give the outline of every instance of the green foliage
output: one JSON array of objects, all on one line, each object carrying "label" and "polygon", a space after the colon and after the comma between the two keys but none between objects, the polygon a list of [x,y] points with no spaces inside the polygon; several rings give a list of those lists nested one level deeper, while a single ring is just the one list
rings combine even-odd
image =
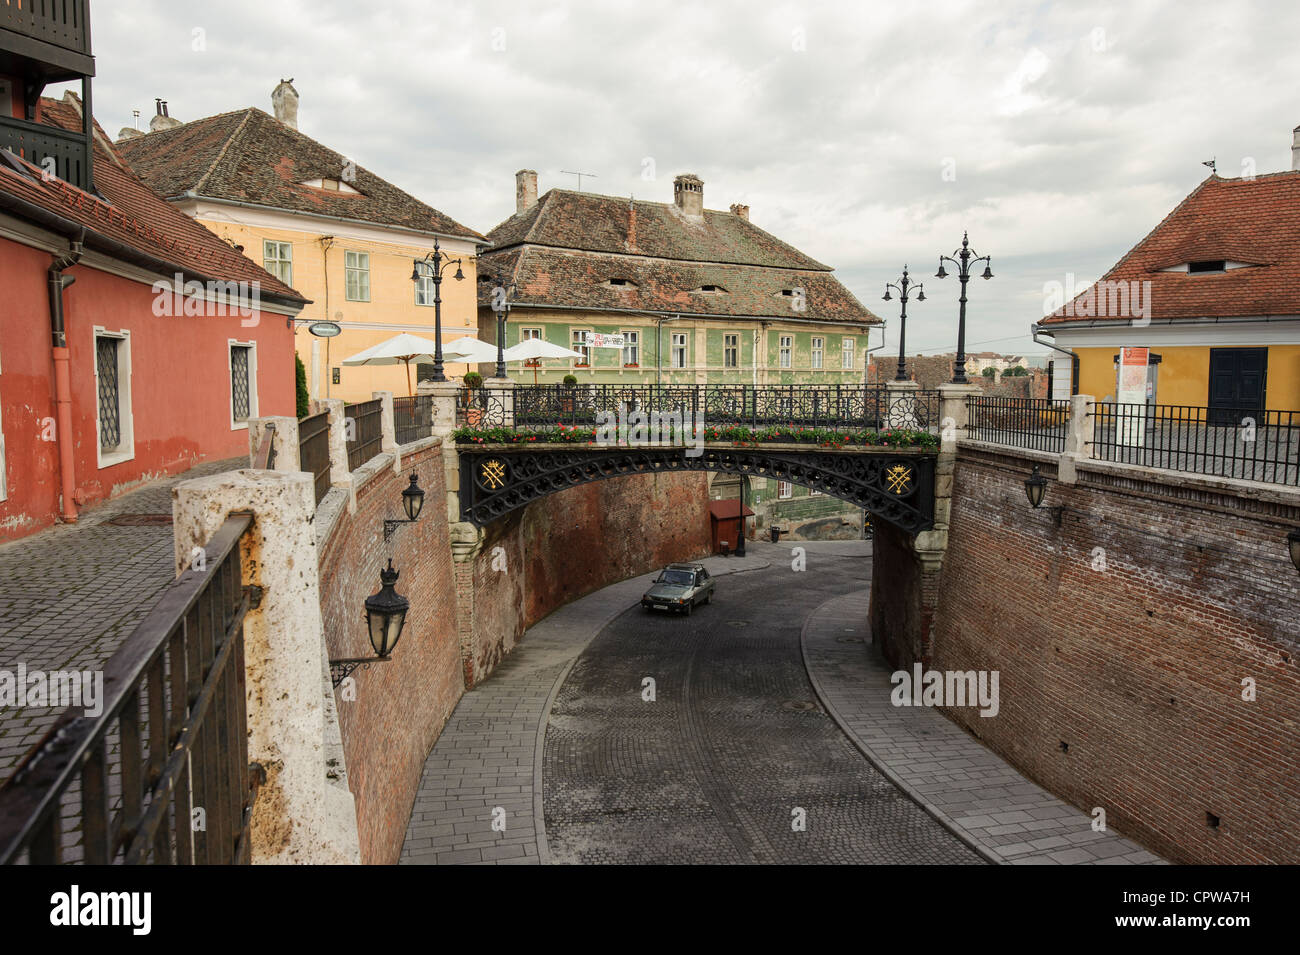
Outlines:
[{"label": "green foliage", "polygon": [[562,378],[562,383],[566,386],[572,387],[577,385],[578,379],[573,374],[567,374]]},{"label": "green foliage", "polygon": [[1029,376],[1028,370],[1022,366],[1015,366],[1002,371],[1002,377],[1024,377]]},{"label": "green foliage", "polygon": [[469,388],[480,388],[483,384],[483,379],[480,373],[476,372],[467,372],[464,377],[464,384]]},{"label": "green foliage", "polygon": [[988,366],[983,369],[981,373],[983,377],[991,379],[996,375],[996,369],[992,366]]},{"label": "green foliage", "polygon": [[308,387],[306,370],[302,358],[295,354],[296,372],[296,415],[300,419],[308,416],[310,408],[310,397]]}]

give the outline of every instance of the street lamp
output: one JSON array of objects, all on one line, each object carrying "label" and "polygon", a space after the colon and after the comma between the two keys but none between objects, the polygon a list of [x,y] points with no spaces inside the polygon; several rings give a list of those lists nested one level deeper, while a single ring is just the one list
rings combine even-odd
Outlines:
[{"label": "street lamp", "polygon": [[965,369],[965,321],[967,297],[966,290],[971,265],[983,261],[987,264],[981,277],[986,280],[993,278],[990,267],[992,259],[988,256],[977,256],[974,250],[969,249],[968,236],[964,231],[961,249],[955,251],[953,256],[940,256],[940,263],[936,277],[943,280],[948,274],[944,268],[945,260],[958,266],[958,276],[961,287],[959,302],[959,322],[957,355],[954,367],[953,384],[968,384]]},{"label": "street lamp", "polygon": [[480,274],[477,280],[481,283],[491,283],[493,287],[491,307],[497,318],[497,357],[495,377],[503,380],[506,376],[504,356],[504,342],[506,326],[510,309],[509,296],[517,290],[515,282],[507,283],[499,273],[495,275]]},{"label": "street lamp", "polygon": [[403,490],[402,497],[403,509],[407,516],[407,520],[389,519],[384,519],[384,540],[388,542],[397,526],[406,523],[413,523],[417,521],[422,509],[425,493],[423,489],[418,486],[416,473],[411,473],[409,486]]},{"label": "street lamp", "polygon": [[909,288],[915,287],[918,291],[917,302],[925,301],[925,297],[922,284],[911,281],[908,276],[908,271],[905,264],[901,280],[897,283],[886,283],[885,292],[882,300],[889,301],[893,300],[890,293],[891,288],[899,291],[901,306],[900,327],[899,358],[895,380],[900,381],[908,380],[905,368],[905,336],[906,308]]},{"label": "street lamp", "polygon": [[394,587],[400,573],[394,569],[390,558],[386,569],[381,571],[381,588],[379,592],[366,598],[364,602],[367,631],[376,656],[369,658],[352,658],[329,661],[332,684],[337,688],[357,667],[368,667],[371,663],[388,662],[401,635],[410,605],[408,599],[395,592]]},{"label": "street lamp", "polygon": [[[1049,482],[1040,472],[1039,466],[1034,464],[1030,477],[1024,481],[1025,491],[1029,502],[1032,508],[1037,509],[1042,505]],[[1056,526],[1060,527],[1064,512],[1069,509],[1063,504],[1050,508]]]},{"label": "street lamp", "polygon": [[433,252],[420,259],[415,259],[411,280],[418,285],[421,278],[430,277],[434,283],[435,331],[435,347],[433,380],[438,383],[447,381],[443,367],[442,337],[441,330],[441,301],[440,288],[444,271],[453,264],[457,267],[453,278],[458,281],[464,281],[460,258],[450,259],[440,251],[439,241],[435,238]]}]

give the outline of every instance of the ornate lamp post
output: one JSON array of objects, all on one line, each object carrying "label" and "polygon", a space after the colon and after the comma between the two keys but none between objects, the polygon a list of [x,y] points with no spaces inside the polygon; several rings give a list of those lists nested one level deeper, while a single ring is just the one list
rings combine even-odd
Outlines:
[{"label": "ornate lamp post", "polygon": [[940,263],[936,277],[942,279],[948,275],[943,266],[945,261],[951,262],[958,267],[958,276],[961,287],[959,302],[959,322],[957,355],[954,367],[953,384],[968,384],[965,369],[965,319],[967,298],[966,289],[969,278],[970,266],[976,264],[980,261],[985,261],[986,267],[981,277],[987,280],[993,277],[990,267],[992,258],[988,256],[977,256],[975,252],[969,248],[968,237],[964,231],[961,249],[955,251],[953,256],[940,256]]},{"label": "ornate lamp post", "polygon": [[891,301],[890,289],[894,289],[899,292],[901,306],[900,327],[899,358],[895,380],[900,381],[908,380],[905,368],[905,336],[906,308],[908,300],[909,289],[915,287],[918,293],[917,298],[918,302],[926,301],[922,283],[918,283],[909,279],[906,264],[901,279],[896,283],[886,283],[885,292],[882,300]]},{"label": "ornate lamp post", "polygon": [[507,376],[504,359],[504,341],[510,306],[509,296],[517,290],[516,283],[506,283],[503,276],[499,273],[494,275],[479,275],[478,279],[479,283],[489,283],[493,285],[491,307],[497,318],[497,357],[495,377],[501,380]]},{"label": "ornate lamp post", "polygon": [[433,380],[438,383],[447,381],[443,366],[441,323],[441,303],[440,288],[444,271],[454,264],[457,268],[453,279],[463,281],[465,277],[461,271],[461,259],[451,259],[441,252],[438,241],[435,237],[434,250],[423,258],[414,260],[412,279],[413,283],[418,283],[422,277],[431,277],[434,284],[435,330],[435,347]]}]

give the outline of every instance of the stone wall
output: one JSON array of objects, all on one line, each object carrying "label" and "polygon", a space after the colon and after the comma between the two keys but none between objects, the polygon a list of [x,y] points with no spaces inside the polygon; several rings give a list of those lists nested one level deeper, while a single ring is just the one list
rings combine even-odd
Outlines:
[{"label": "stone wall", "polygon": [[[1300,675],[1296,667],[1300,646],[1300,579],[1287,556],[1285,534],[1300,522],[1300,493],[1096,463],[1078,462],[1078,484],[1059,483],[1048,456],[1038,456],[1051,483],[1043,509],[1030,509],[1022,485],[1033,462],[1018,452],[978,450],[963,443],[956,468],[948,553],[944,559],[933,638],[933,666],[941,670],[1000,670],[1001,710],[995,718],[981,718],[971,709],[952,709],[950,716],[1047,788],[1087,811],[1104,807],[1109,824],[1176,862],[1215,863],[1300,863]],[[875,584],[906,586],[906,567],[881,568],[882,557],[905,554],[905,545],[878,535]],[[1243,701],[1243,680],[1255,681],[1255,699]],[[1067,506],[1058,528],[1049,506]],[[905,599],[892,609],[897,615],[913,603]]]}]

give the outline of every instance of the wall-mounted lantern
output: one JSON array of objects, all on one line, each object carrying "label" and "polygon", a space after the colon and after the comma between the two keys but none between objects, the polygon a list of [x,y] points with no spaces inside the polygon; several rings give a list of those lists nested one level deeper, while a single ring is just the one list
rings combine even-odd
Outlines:
[{"label": "wall-mounted lantern", "polygon": [[[1048,485],[1048,479],[1041,474],[1039,466],[1034,464],[1031,475],[1024,482],[1026,496],[1032,508],[1039,509],[1043,503]],[[1060,527],[1063,514],[1066,510],[1066,506],[1055,506],[1050,508],[1055,524]]]},{"label": "wall-mounted lantern", "polygon": [[1287,537],[1290,555],[1293,564],[1300,573],[1300,527],[1289,532]]},{"label": "wall-mounted lantern", "polygon": [[380,662],[388,662],[403,631],[406,616],[409,610],[409,600],[396,592],[393,588],[399,577],[399,572],[394,569],[390,558],[386,569],[381,571],[381,589],[377,593],[367,597],[364,603],[368,635],[376,656],[369,658],[352,658],[329,661],[333,686],[337,687],[357,668]]},{"label": "wall-mounted lantern", "polygon": [[390,539],[397,526],[407,523],[412,523],[417,521],[422,509],[425,493],[419,486],[417,482],[417,474],[411,473],[409,486],[402,491],[402,502],[404,511],[407,516],[407,520],[391,519],[385,519],[383,536],[386,542]]}]

